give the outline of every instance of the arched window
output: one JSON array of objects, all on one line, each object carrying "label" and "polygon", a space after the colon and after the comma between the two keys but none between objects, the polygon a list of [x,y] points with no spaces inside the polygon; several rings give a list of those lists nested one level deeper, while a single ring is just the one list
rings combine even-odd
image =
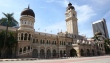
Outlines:
[{"label": "arched window", "polygon": [[60,40],[60,44],[61,46],[61,42]]},{"label": "arched window", "polygon": [[22,48],[20,48],[19,52],[21,55],[22,51]]},{"label": "arched window", "polygon": [[36,39],[36,43],[38,43],[38,39]]},{"label": "arched window", "polygon": [[50,45],[50,41],[49,39],[49,43]]},{"label": "arched window", "polygon": [[45,41],[43,39],[43,44],[45,44]]},{"label": "arched window", "polygon": [[40,44],[42,44],[42,38],[40,41]]},{"label": "arched window", "polygon": [[30,50],[30,46],[28,46],[28,50]]},{"label": "arched window", "polygon": [[23,40],[23,33],[21,33],[21,40]]},{"label": "arched window", "polygon": [[64,44],[65,46],[65,41]]},{"label": "arched window", "polygon": [[33,39],[33,43],[35,43],[35,39]]},{"label": "arched window", "polygon": [[46,44],[48,44],[48,39],[47,42]]},{"label": "arched window", "polygon": [[55,40],[55,44],[56,46],[56,42]]},{"label": "arched window", "polygon": [[25,23],[26,25],[26,20]]},{"label": "arched window", "polygon": [[63,42],[62,40],[62,44],[63,46]]},{"label": "arched window", "polygon": [[31,34],[29,34],[28,40],[32,39],[31,38]]},{"label": "arched window", "polygon": [[24,47],[23,52],[26,52],[26,47]]},{"label": "arched window", "polygon": [[54,45],[54,41],[53,40],[52,45]]},{"label": "arched window", "polygon": [[25,33],[24,40],[27,40],[27,33]]}]

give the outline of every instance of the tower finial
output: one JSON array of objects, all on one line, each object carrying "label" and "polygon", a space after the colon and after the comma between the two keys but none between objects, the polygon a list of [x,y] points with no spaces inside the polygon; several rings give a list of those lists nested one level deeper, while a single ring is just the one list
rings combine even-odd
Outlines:
[{"label": "tower finial", "polygon": [[70,0],[68,4],[69,6],[73,4],[70,3]]},{"label": "tower finial", "polygon": [[28,9],[30,9],[30,3],[28,6]]}]

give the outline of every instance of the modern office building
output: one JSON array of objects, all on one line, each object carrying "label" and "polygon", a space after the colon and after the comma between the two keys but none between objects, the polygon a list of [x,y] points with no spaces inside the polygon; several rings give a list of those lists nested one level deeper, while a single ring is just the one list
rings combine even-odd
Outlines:
[{"label": "modern office building", "polygon": [[[33,10],[29,7],[24,9],[21,13],[20,22],[20,27],[18,29],[17,28],[9,28],[11,30],[16,32],[16,29],[17,29],[18,34],[18,44],[16,54],[17,57],[26,57],[43,58],[54,58],[63,57],[66,53],[67,57],[72,57],[76,56],[80,57],[83,56],[87,56],[104,55],[105,53],[103,41],[100,41],[100,42],[96,44],[97,43],[92,40],[87,40],[87,38],[78,34],[77,17],[77,12],[75,10],[74,5],[73,7],[71,3],[69,3],[65,13],[66,18],[65,19],[65,23],[67,28],[67,32],[58,32],[58,34],[52,34],[43,32],[35,31],[34,27],[35,19],[35,14]],[[4,27],[0,27],[0,28],[5,29]]]},{"label": "modern office building", "polygon": [[101,32],[104,37],[109,39],[108,28],[107,30],[106,20],[103,18],[102,20],[98,20],[98,21],[92,23],[93,31],[94,35],[96,32]]}]

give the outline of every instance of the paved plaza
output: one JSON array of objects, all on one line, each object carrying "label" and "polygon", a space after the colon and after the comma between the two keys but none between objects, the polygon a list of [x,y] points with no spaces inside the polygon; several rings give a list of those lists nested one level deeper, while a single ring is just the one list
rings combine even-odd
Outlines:
[{"label": "paved plaza", "polygon": [[[86,57],[74,58],[70,58],[56,59],[44,59],[30,60],[25,60],[19,61],[15,61],[15,58],[14,61],[0,61],[0,63],[110,63],[110,55],[105,55],[107,56],[102,56],[90,57]],[[8,60],[8,59],[7,58],[7,60]]]}]

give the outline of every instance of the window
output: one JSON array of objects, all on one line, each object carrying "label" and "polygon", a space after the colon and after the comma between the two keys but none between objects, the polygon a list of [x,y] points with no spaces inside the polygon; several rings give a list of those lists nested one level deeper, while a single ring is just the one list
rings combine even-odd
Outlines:
[{"label": "window", "polygon": [[48,44],[48,39],[47,42],[46,44]]},{"label": "window", "polygon": [[26,52],[26,47],[24,47],[23,52]]},{"label": "window", "polygon": [[24,40],[27,40],[27,33],[25,33]]},{"label": "window", "polygon": [[63,42],[62,40],[62,44],[63,46]]},{"label": "window", "polygon": [[23,32],[21,35],[21,40],[23,40]]},{"label": "window", "polygon": [[32,39],[31,38],[31,34],[29,34],[28,40]]},{"label": "window", "polygon": [[54,41],[52,41],[52,45],[54,45]]},{"label": "window", "polygon": [[30,50],[30,46],[28,46],[28,50]]},{"label": "window", "polygon": [[19,52],[21,55],[22,51],[22,48],[20,48]]},{"label": "window", "polygon": [[65,41],[64,44],[65,46]]},{"label": "window", "polygon": [[33,43],[35,43],[35,39],[33,39]]},{"label": "window", "polygon": [[38,39],[36,39],[36,43],[38,43]]},{"label": "window", "polygon": [[50,45],[50,41],[49,39],[49,43]]},{"label": "window", "polygon": [[43,44],[45,44],[45,41],[43,39]]},{"label": "window", "polygon": [[42,38],[40,41],[40,44],[42,44]]},{"label": "window", "polygon": [[56,46],[56,42],[55,40],[55,44]]}]

